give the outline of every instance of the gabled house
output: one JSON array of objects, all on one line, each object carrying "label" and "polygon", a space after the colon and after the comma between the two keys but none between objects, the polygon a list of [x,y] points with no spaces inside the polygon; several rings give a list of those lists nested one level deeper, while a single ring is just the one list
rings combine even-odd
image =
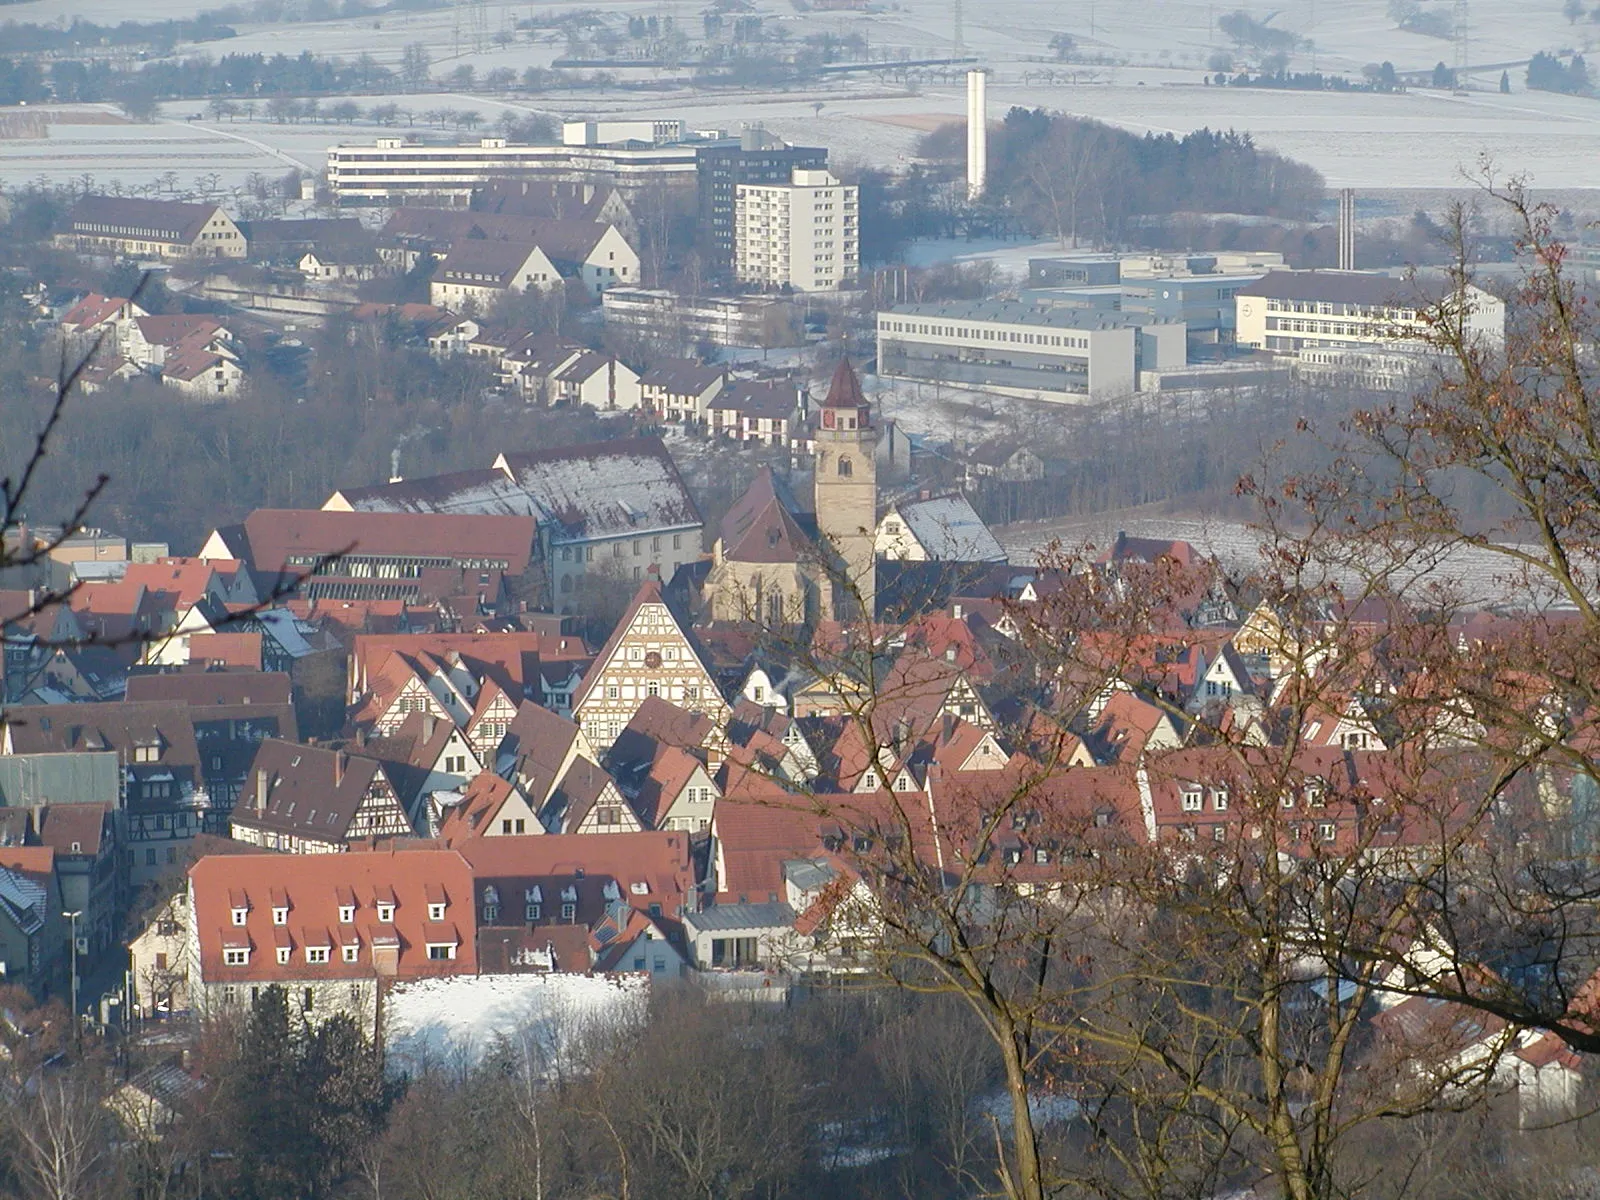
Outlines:
[{"label": "gabled house", "polygon": [[487,312],[503,297],[531,289],[550,290],[560,286],[561,277],[554,264],[540,247],[532,243],[495,241],[466,237],[453,243],[436,269],[430,285],[430,302],[436,306]]},{"label": "gabled house", "polygon": [[598,757],[578,724],[552,711],[530,703],[521,708],[502,741],[494,772],[516,785],[535,812],[542,811],[573,764],[579,760],[596,761]]},{"label": "gabled house", "polygon": [[261,742],[249,773],[251,784],[229,817],[232,838],[267,849],[302,854],[340,853],[351,849],[361,842],[417,834],[412,815],[405,811],[381,762],[370,757],[271,739]]},{"label": "gabled house", "polygon": [[598,764],[586,758],[576,757],[560,779],[540,814],[545,829],[552,834],[610,834],[643,832],[646,828],[627,801],[616,781]]},{"label": "gabled house", "polygon": [[109,254],[131,258],[160,260],[197,257],[244,259],[247,254],[247,240],[239,227],[219,206],[88,194],[80,198],[52,239],[56,246],[83,254]]},{"label": "gabled house", "polygon": [[463,793],[444,804],[432,818],[432,834],[448,845],[457,845],[472,837],[509,837],[542,835],[546,832],[535,808],[516,784],[490,772],[483,772],[468,785]]},{"label": "gabled house", "polygon": [[704,423],[711,404],[728,380],[726,368],[713,365],[704,365],[695,360],[671,358],[655,361],[640,378],[641,406],[666,421],[697,425]]},{"label": "gabled house", "polygon": [[600,411],[633,410],[640,408],[641,399],[640,378],[634,371],[614,355],[588,350],[576,354],[552,375],[553,403],[575,406],[587,406]]},{"label": "gabled house", "polygon": [[876,554],[881,557],[905,561],[976,562],[1007,562],[1006,551],[963,495],[954,495],[902,501],[892,504],[879,520],[876,531]]},{"label": "gabled house", "polygon": [[594,662],[574,698],[574,715],[592,746],[604,754],[648,698],[661,698],[691,712],[704,713],[720,726],[728,708],[685,623],[680,620],[665,600],[658,582],[650,580],[639,589],[629,608]]}]

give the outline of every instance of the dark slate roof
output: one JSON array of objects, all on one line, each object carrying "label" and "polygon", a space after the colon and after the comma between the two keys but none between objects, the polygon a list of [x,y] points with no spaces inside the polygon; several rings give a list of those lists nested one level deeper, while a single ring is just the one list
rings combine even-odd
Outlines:
[{"label": "dark slate roof", "polygon": [[87,226],[110,226],[127,231],[123,236],[147,237],[152,240],[192,243],[219,208],[215,205],[196,204],[95,195],[80,198],[69,215],[65,231],[75,233],[81,230],[93,234]]}]

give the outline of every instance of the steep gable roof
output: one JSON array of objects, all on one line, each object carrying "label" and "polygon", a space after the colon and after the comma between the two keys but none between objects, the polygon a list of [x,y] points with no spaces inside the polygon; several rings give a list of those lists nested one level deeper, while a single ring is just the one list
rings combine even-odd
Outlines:
[{"label": "steep gable roof", "polygon": [[[685,647],[715,691],[715,681],[706,664],[706,659],[693,636],[690,626],[665,600],[659,580],[651,578],[644,582],[604,646],[594,660],[573,697],[574,712],[588,699],[601,678],[614,667],[617,654],[643,609],[653,606],[665,611],[680,633]],[[720,700],[720,692],[706,700]]]},{"label": "steep gable roof", "polygon": [[769,563],[798,563],[809,553],[814,553],[814,544],[797,519],[798,506],[786,483],[778,479],[770,467],[763,466],[744,493],[723,518],[720,529],[723,557],[736,562]]},{"label": "steep gable roof", "polygon": [[375,758],[268,738],[260,743],[244,788],[232,815],[235,823],[324,842],[340,842],[350,836],[354,819],[382,768]]},{"label": "steep gable roof", "polygon": [[836,367],[823,407],[858,409],[868,406],[858,377],[847,356],[842,357]]}]

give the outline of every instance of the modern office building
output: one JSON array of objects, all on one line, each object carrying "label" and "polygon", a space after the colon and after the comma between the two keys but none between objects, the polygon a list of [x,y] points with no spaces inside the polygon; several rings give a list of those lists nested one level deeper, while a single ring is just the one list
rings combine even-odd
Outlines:
[{"label": "modern office building", "polygon": [[1140,373],[1179,370],[1186,363],[1186,329],[1181,321],[1141,320],[1119,313],[1029,305],[1018,302],[988,300],[904,306],[878,313],[879,374],[1050,400],[1108,400],[1141,390]]},{"label": "modern office building", "polygon": [[828,152],[825,148],[792,146],[758,128],[751,128],[736,138],[724,138],[700,146],[697,152],[700,224],[717,270],[731,274],[734,265],[735,211],[739,186],[789,185],[796,170],[819,171],[828,169]]},{"label": "modern office building", "polygon": [[797,291],[832,291],[855,283],[859,269],[858,188],[843,184],[827,170],[795,170],[786,183],[765,185],[741,184],[736,188],[734,234],[734,275],[739,283],[770,289],[789,287]]},{"label": "modern office building", "polygon": [[501,138],[485,138],[467,146],[415,143],[389,136],[367,145],[338,145],[328,149],[327,182],[339,205],[397,205],[420,202],[468,207],[474,189],[494,179],[531,177],[554,182],[607,182],[629,199],[655,186],[690,187],[698,180],[698,142],[653,143],[633,140],[612,144],[514,145]]}]

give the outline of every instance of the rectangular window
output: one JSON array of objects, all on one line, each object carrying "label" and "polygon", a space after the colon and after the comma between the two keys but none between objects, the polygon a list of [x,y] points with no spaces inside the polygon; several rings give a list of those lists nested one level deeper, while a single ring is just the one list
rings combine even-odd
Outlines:
[{"label": "rectangular window", "polygon": [[306,947],[306,962],[313,964],[327,964],[330,952],[328,947]]},{"label": "rectangular window", "polygon": [[525,909],[525,919],[530,922],[539,920],[541,916],[541,905],[537,903],[528,903]]},{"label": "rectangular window", "polygon": [[346,963],[357,963],[359,947],[353,944],[342,947],[342,960]]},{"label": "rectangular window", "polygon": [[231,966],[242,966],[248,964],[249,954],[248,949],[225,949],[224,954],[224,964]]},{"label": "rectangular window", "polygon": [[455,946],[451,944],[432,944],[427,947],[429,959],[437,961],[442,960],[451,960],[455,958]]}]

